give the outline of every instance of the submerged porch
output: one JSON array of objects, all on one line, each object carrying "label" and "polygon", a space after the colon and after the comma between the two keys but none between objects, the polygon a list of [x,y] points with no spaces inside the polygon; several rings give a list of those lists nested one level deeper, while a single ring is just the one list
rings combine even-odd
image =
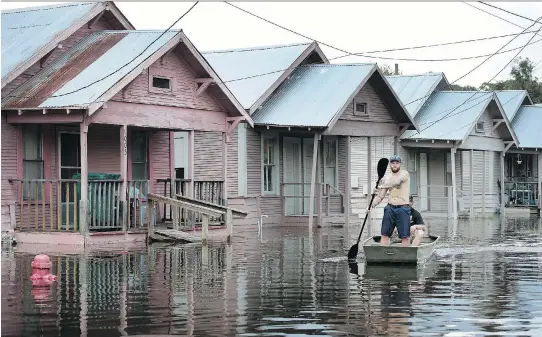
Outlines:
[{"label": "submerged porch", "polygon": [[[222,170],[203,171],[199,169],[205,157],[198,153],[206,153],[211,145],[218,153],[223,154],[225,132],[181,131],[181,138],[174,130],[95,124],[87,126],[83,124],[18,124],[17,179],[7,179],[8,192],[15,197],[8,201],[3,198],[3,204],[8,203],[11,228],[19,232],[75,233],[97,235],[128,233],[143,233],[147,231],[150,219],[148,196],[152,194],[170,197],[181,195],[219,205],[226,205],[225,175]],[[195,230],[201,226],[202,216],[198,213],[179,210],[181,230]],[[163,205],[155,209],[157,223],[168,225],[173,221],[175,210]],[[224,226],[225,216],[211,218],[209,226]],[[221,168],[224,159],[221,155],[215,164]]]},{"label": "submerged porch", "polygon": [[505,173],[504,187],[505,193],[505,205],[508,207],[517,207],[521,208],[530,207],[542,207],[541,193],[542,185],[540,174],[542,163],[542,156],[535,151],[523,151],[515,149],[506,154],[505,159],[505,165],[504,169]]}]

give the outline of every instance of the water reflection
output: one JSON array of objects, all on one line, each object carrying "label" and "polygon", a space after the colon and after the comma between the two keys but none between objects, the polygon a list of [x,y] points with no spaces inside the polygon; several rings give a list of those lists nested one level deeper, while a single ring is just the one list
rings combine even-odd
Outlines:
[{"label": "water reflection", "polygon": [[169,335],[210,336],[285,336],[388,335],[392,336],[453,335],[460,332],[478,335],[536,335],[542,333],[542,300],[541,271],[542,252],[540,219],[525,219],[431,222],[428,228],[433,235],[440,235],[442,242],[435,250],[435,256],[423,268],[366,266],[361,255],[358,263],[348,265],[344,256],[357,234],[356,230],[324,228],[310,236],[302,230],[286,229],[266,230],[265,239],[260,241],[247,233],[236,236],[232,245],[196,246],[153,246],[138,251],[82,252],[75,254],[50,254],[58,281],[48,289],[34,290],[29,279],[33,254],[20,247],[4,246],[2,252],[2,336],[94,336]]}]

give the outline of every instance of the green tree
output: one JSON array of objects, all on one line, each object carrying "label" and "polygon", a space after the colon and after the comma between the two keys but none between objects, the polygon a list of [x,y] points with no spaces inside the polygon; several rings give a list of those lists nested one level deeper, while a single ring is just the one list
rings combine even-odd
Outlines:
[{"label": "green tree", "polygon": [[452,84],[451,87],[452,90],[457,91],[477,91],[478,89],[476,87],[468,85],[464,86],[461,86],[456,84]]},{"label": "green tree", "polygon": [[494,83],[484,83],[480,86],[484,90],[526,90],[529,94],[534,102],[535,103],[542,103],[542,83],[538,78],[534,76],[534,72],[536,65],[533,61],[528,58],[519,57],[514,60],[514,64],[511,70],[509,79],[502,81],[498,81]]}]

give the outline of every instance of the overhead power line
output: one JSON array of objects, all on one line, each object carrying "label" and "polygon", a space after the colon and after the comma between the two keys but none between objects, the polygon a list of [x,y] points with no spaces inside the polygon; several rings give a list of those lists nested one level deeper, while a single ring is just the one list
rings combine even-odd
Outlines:
[{"label": "overhead power line", "polygon": [[496,9],[507,13],[521,18],[532,22],[538,23],[538,22],[532,19],[516,13],[512,12],[500,7],[488,3],[481,1],[477,1],[480,3],[486,6],[488,6]]},{"label": "overhead power line", "polygon": [[164,35],[172,29],[174,25],[175,25],[191,11],[200,1],[197,1],[183,14],[170,26],[164,31],[144,49],[139,54],[123,65],[119,68],[105,76],[86,85],[72,91],[66,93],[55,95],[50,96],[50,98],[60,97],[69,95],[80,91],[90,87],[104,80],[117,73],[124,68],[130,64],[143,54],[157,41]]},{"label": "overhead power line", "polygon": [[[419,134],[426,130],[442,120],[449,118],[462,112],[462,110],[454,114],[451,114],[452,112],[469,101],[477,94],[481,92],[481,89],[478,89],[477,91],[461,104],[457,106],[451,111],[443,117],[431,123],[428,127],[424,128],[417,133]],[[515,56],[509,60],[505,66],[498,72],[488,81],[485,83],[489,83],[495,79],[521,52],[525,49],[528,44],[542,29],[542,24],[538,30]],[[526,30],[530,28],[536,24],[542,19],[541,15],[532,25],[525,29]],[[454,81],[455,82],[467,75],[467,74]],[[474,68],[474,70],[482,64]],[[484,61],[485,63],[489,58]],[[411,136],[407,138],[413,138]],[[510,43],[513,39],[512,40],[507,43]],[[504,46],[500,48],[502,49],[504,47]]]}]

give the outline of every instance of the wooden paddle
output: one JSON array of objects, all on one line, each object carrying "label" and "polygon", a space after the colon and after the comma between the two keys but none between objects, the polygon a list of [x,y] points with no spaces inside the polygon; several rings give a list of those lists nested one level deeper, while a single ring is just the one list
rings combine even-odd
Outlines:
[{"label": "wooden paddle", "polygon": [[[355,259],[357,256],[359,248],[359,244],[369,213],[368,209],[365,217],[362,228],[358,237],[356,244],[351,247],[348,253],[348,259],[351,260]],[[377,169],[378,179],[376,183],[376,189],[378,186],[380,181],[385,174],[388,166],[389,160],[386,158],[381,158],[377,165]],[[372,194],[372,197],[369,205],[369,209],[370,209],[376,194]]]}]

